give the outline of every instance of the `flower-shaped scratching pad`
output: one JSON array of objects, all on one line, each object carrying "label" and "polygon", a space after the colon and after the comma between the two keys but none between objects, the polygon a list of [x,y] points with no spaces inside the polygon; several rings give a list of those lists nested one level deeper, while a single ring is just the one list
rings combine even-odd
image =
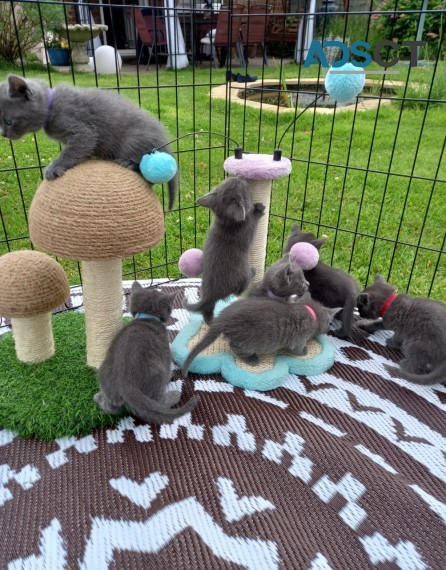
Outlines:
[{"label": "flower-shaped scratching pad", "polygon": [[[310,376],[319,374],[328,370],[334,364],[334,349],[325,335],[311,340],[308,344],[308,355],[298,357],[286,352],[261,355],[259,364],[254,366],[246,364],[233,354],[226,339],[221,336],[193,360],[189,368],[189,372],[204,374],[221,373],[225,380],[238,387],[249,390],[266,391],[279,387],[285,380],[289,373]],[[181,330],[172,343],[172,352],[173,358],[177,365],[181,367],[186,359],[190,351],[206,333],[208,328],[200,314],[192,314],[190,322]],[[215,314],[219,313],[223,308],[235,300],[235,296],[217,303]]]}]

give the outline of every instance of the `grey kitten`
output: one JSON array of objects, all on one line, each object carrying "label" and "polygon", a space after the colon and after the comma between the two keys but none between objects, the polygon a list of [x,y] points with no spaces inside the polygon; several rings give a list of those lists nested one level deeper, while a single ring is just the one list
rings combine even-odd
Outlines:
[{"label": "grey kitten", "polygon": [[297,264],[289,260],[289,256],[287,255],[268,268],[261,282],[253,284],[249,289],[247,295],[249,297],[267,297],[271,299],[283,302],[294,302],[305,294],[308,290],[309,283],[305,278],[302,268]]},{"label": "grey kitten", "polygon": [[[354,278],[345,272],[318,261],[317,265],[313,269],[304,271],[305,277],[309,283],[309,290],[311,297],[324,305],[328,307],[343,307],[342,313],[338,316],[342,324],[340,329],[334,331],[334,334],[339,337],[352,336],[353,315],[356,304],[356,300],[360,290],[358,285]],[[311,244],[319,250],[328,238],[318,238],[312,233],[303,233],[297,224],[293,224],[284,252],[288,253],[295,243],[306,242]]]},{"label": "grey kitten", "polygon": [[191,411],[198,402],[198,396],[193,396],[183,407],[171,409],[180,399],[181,393],[177,391],[166,392],[167,385],[171,379],[171,353],[165,324],[169,319],[175,294],[169,295],[154,289],[145,289],[136,281],[132,286],[130,298],[130,311],[135,318],[118,332],[109,348],[104,361],[98,370],[98,378],[101,390],[93,397],[105,412],[116,414],[124,405],[134,414],[145,421],[157,423],[169,422]]},{"label": "grey kitten", "polygon": [[264,206],[260,203],[253,203],[246,178],[238,177],[229,177],[211,192],[198,199],[197,203],[212,210],[215,215],[214,221],[210,227],[203,247],[202,266],[202,277],[201,298],[199,302],[192,305],[184,304],[188,310],[202,313],[204,320],[208,323],[212,320],[214,308],[217,301],[225,298],[232,294],[239,295],[247,288],[255,272],[249,265],[248,253],[253,240],[258,223],[264,212]]},{"label": "grey kitten", "polygon": [[405,357],[399,362],[400,368],[385,365],[387,370],[396,374],[400,377],[418,384],[429,385],[446,381],[446,304],[423,298],[413,298],[406,294],[395,295],[395,288],[385,281],[380,275],[376,275],[374,283],[366,288],[358,297],[357,303],[360,316],[369,319],[378,319],[371,322],[358,322],[358,326],[368,332],[385,329],[394,331],[394,335],[387,340],[387,346],[394,348],[401,348]]},{"label": "grey kitten", "polygon": [[327,308],[311,299],[291,304],[281,303],[267,298],[245,298],[236,301],[224,309],[212,322],[206,335],[191,351],[182,367],[183,376],[187,376],[189,366],[193,359],[222,334],[227,338],[231,349],[239,358],[250,365],[256,365],[259,361],[259,355],[271,353],[281,350],[288,350],[298,356],[307,354],[307,343],[311,338],[327,332],[331,321],[340,308],[334,309]]},{"label": "grey kitten", "polygon": [[[67,85],[58,85],[51,91],[43,81],[30,80],[14,75],[9,75],[6,83],[0,84],[0,134],[8,139],[17,140],[26,134],[44,129],[46,134],[64,145],[62,152],[45,170],[45,179],[52,180],[63,175],[65,171],[92,157],[113,161],[122,166],[131,170],[139,171],[139,164],[144,154],[149,153],[155,148],[163,146],[162,151],[172,154],[170,147],[165,145],[169,139],[166,131],[159,121],[133,103],[127,98],[113,92],[99,89],[78,88]],[[168,183],[169,199],[169,211],[173,206],[176,192],[177,176]]]}]

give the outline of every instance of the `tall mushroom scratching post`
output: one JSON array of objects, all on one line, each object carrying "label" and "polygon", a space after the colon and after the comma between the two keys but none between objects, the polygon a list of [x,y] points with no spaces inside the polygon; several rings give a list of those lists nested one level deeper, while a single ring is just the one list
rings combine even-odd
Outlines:
[{"label": "tall mushroom scratching post", "polygon": [[70,259],[81,261],[87,342],[87,365],[97,368],[101,365],[111,341],[122,325],[122,259],[151,248],[161,240],[164,234],[164,219],[162,207],[150,184],[138,174],[108,161],[92,160],[81,164],[69,170],[61,177],[53,181],[43,181],[36,193],[31,204],[29,215],[30,236],[33,244],[47,252]]},{"label": "tall mushroom scratching post", "polygon": [[52,310],[68,300],[70,293],[68,280],[61,265],[44,253],[28,250],[23,250],[9,253],[0,257],[0,315],[11,318],[11,323],[17,359],[26,363],[37,363],[46,361],[54,355],[55,347],[52,329]]},{"label": "tall mushroom scratching post", "polygon": [[231,175],[242,175],[248,180],[253,202],[261,202],[265,207],[265,215],[260,219],[249,255],[250,265],[257,270],[253,280],[258,281],[262,280],[264,273],[270,207],[272,180],[289,175],[291,171],[291,161],[281,156],[281,152],[278,148],[273,155],[255,154],[243,154],[242,149],[238,147],[235,152],[235,156],[227,158],[224,163],[224,170]]}]

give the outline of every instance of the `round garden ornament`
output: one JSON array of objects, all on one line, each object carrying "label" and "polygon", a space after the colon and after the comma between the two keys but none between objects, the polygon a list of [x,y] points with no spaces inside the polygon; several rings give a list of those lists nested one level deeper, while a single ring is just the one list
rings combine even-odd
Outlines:
[{"label": "round garden ornament", "polygon": [[94,58],[90,58],[89,62],[89,66],[99,74],[114,74],[119,73],[122,67],[122,59],[120,54],[112,46],[106,45],[102,45],[95,50]]}]

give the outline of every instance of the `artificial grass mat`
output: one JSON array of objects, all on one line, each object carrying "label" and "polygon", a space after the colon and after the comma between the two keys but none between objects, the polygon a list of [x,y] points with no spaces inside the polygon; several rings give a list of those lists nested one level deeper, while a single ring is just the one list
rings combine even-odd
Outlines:
[{"label": "artificial grass mat", "polygon": [[0,426],[10,429],[23,438],[35,437],[46,441],[66,436],[86,435],[96,428],[114,424],[127,413],[123,412],[114,416],[104,413],[94,401],[93,396],[98,390],[96,371],[86,365],[86,346],[84,317],[82,313],[66,311],[53,316],[53,329],[56,347],[56,354],[46,362],[35,364],[25,364],[17,360],[12,332],[0,336]]}]

